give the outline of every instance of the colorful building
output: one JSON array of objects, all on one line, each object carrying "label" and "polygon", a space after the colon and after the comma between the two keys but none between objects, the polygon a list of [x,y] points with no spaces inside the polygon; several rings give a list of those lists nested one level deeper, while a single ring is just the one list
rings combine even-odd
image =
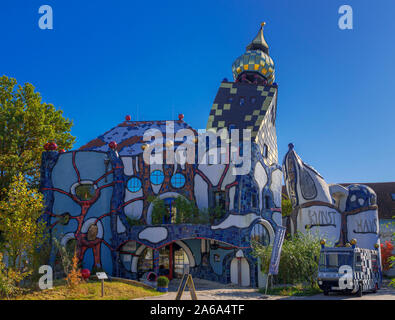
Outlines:
[{"label": "colorful building", "polygon": [[[52,236],[59,238],[66,247],[76,245],[79,258],[86,269],[102,269],[114,276],[139,279],[148,272],[179,278],[186,269],[195,277],[226,283],[234,283],[245,286],[258,286],[262,279],[257,261],[251,254],[251,239],[267,245],[273,242],[277,226],[281,224],[281,196],[282,172],[278,160],[276,132],[277,85],[274,81],[274,64],[264,37],[262,24],[258,34],[247,47],[247,51],[236,59],[232,67],[234,81],[222,80],[208,118],[207,130],[218,134],[213,144],[185,122],[182,114],[177,121],[132,121],[131,117],[79,149],[61,153],[50,149],[43,153],[42,162],[41,190],[45,197],[46,210],[44,217]],[[239,138],[236,150],[240,155],[246,150],[252,154],[244,159],[250,164],[243,174],[234,174],[241,164],[231,161],[220,163],[210,160],[212,154],[231,159],[230,149],[223,146],[231,139],[222,137],[225,128]],[[164,159],[143,158],[148,150],[163,151]],[[186,151],[195,151],[192,163],[182,159]],[[249,129],[250,136],[238,133],[236,129]],[[167,163],[173,154],[174,163]],[[147,142],[146,136],[155,137]],[[51,261],[55,263],[54,253]],[[198,150],[204,150],[203,156]]]}]

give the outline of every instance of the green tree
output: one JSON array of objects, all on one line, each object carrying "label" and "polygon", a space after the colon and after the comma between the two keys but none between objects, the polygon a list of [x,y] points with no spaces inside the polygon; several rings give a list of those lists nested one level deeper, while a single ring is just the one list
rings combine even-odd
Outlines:
[{"label": "green tree", "polygon": [[281,204],[282,216],[285,217],[290,216],[292,212],[292,206],[291,202],[287,196],[286,198],[282,198]]},{"label": "green tree", "polygon": [[33,189],[29,189],[26,181],[20,172],[12,181],[9,187],[6,191],[7,200],[0,201],[0,230],[3,234],[4,240],[0,249],[8,258],[8,268],[21,273],[25,277],[33,273],[34,262],[39,254],[39,250],[46,240],[45,223],[38,220],[42,214],[44,206],[42,194]]},{"label": "green tree", "polygon": [[[40,172],[41,155],[43,151],[43,145],[49,141],[54,142],[62,149],[71,149],[75,139],[70,133],[72,125],[72,121],[64,118],[62,110],[56,110],[54,106],[43,102],[40,93],[36,92],[32,84],[27,83],[22,86],[17,84],[16,80],[3,75],[0,79],[0,190],[7,189],[13,177],[21,172],[28,182],[30,187],[37,188],[39,182]],[[0,200],[4,200],[4,192],[0,192]]]}]

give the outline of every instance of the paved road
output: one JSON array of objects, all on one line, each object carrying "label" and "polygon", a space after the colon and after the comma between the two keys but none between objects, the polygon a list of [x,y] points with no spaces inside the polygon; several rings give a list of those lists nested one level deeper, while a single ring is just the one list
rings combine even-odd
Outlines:
[{"label": "paved road", "polygon": [[[395,300],[395,288],[391,288],[386,285],[376,293],[366,293],[361,297],[357,297],[353,295],[343,295],[332,293],[327,297],[322,294],[306,297],[294,297],[272,296],[266,297],[253,288],[245,288],[232,285],[226,285],[200,279],[194,279],[195,286],[197,294],[199,300],[279,300]],[[142,298],[145,300],[173,300],[175,299],[179,283],[179,280],[172,280],[169,285],[169,292],[160,296]],[[182,296],[181,300],[192,300],[189,292],[185,291]]]}]

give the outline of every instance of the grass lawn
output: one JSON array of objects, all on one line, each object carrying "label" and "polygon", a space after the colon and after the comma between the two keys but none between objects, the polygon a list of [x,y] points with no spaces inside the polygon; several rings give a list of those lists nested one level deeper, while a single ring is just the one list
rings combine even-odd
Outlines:
[{"label": "grass lawn", "polygon": [[104,297],[101,297],[101,282],[93,280],[88,280],[90,282],[82,283],[74,289],[68,288],[64,280],[57,281],[54,281],[54,285],[53,289],[42,290],[30,292],[15,298],[17,300],[129,300],[144,297],[162,295],[157,291],[152,289],[148,289],[131,284],[118,281],[105,281],[104,288]]},{"label": "grass lawn", "polygon": [[[318,287],[316,288],[311,288],[311,286],[293,285],[294,286],[280,287],[268,288],[267,293],[269,295],[291,296],[309,296],[318,294],[323,292]],[[265,290],[266,289],[263,288],[259,289],[259,293],[265,294]]]}]

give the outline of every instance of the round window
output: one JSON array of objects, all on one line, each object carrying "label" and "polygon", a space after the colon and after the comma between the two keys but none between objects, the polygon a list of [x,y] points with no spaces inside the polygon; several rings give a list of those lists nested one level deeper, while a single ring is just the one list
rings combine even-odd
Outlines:
[{"label": "round window", "polygon": [[171,179],[171,183],[174,188],[180,188],[184,186],[185,184],[185,177],[184,175],[180,173],[177,173],[173,175]]},{"label": "round window", "polygon": [[162,171],[160,170],[156,170],[151,173],[150,178],[152,184],[157,185],[162,184],[164,180],[164,175]]},{"label": "round window", "polygon": [[142,186],[140,179],[136,177],[131,177],[133,178],[130,178],[127,184],[127,187],[130,192],[136,192],[140,191],[140,190]]}]

